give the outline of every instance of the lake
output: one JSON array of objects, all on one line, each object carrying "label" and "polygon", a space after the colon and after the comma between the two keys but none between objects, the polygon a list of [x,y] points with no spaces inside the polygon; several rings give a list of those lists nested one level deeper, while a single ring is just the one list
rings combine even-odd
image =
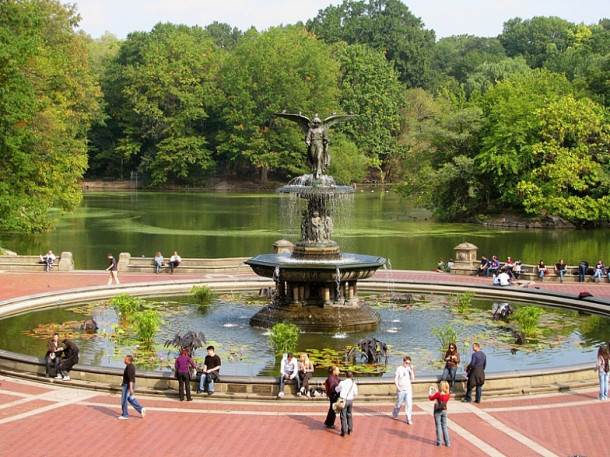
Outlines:
[{"label": "lake", "polygon": [[[274,193],[133,192],[86,192],[80,206],[72,214],[58,215],[59,221],[55,230],[41,234],[0,233],[2,246],[22,254],[43,254],[50,248],[56,253],[72,251],[76,269],[101,269],[107,266],[106,254],[111,251],[117,258],[119,252],[129,252],[134,256],[153,256],[159,250],[168,258],[175,249],[184,257],[215,257],[252,256],[272,252],[274,242],[282,238],[297,242],[299,226],[287,227],[287,222],[298,218],[281,214],[280,194]],[[451,258],[456,245],[467,241],[479,246],[479,254],[496,255],[502,260],[509,256],[527,263],[536,263],[543,258],[548,265],[563,257],[568,264],[576,264],[583,258],[591,262],[610,254],[610,229],[576,230],[544,230],[498,229],[463,223],[441,223],[431,220],[430,214],[391,192],[366,190],[357,192],[349,216],[336,223],[333,239],[339,243],[342,251],[387,257],[394,269],[432,270],[438,257]]]}]

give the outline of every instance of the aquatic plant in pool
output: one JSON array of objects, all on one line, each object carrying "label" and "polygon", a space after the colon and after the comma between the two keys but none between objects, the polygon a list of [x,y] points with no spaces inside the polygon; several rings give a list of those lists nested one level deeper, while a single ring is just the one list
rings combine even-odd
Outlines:
[{"label": "aquatic plant in pool", "polygon": [[[456,312],[451,296],[428,294],[414,297],[410,305],[399,305],[383,295],[360,296],[362,301],[376,310],[381,318],[377,330],[368,332],[323,334],[300,334],[296,351],[310,351],[316,365],[316,376],[325,376],[324,366],[342,361],[345,353],[362,338],[374,337],[389,345],[389,371],[382,376],[390,376],[405,354],[411,355],[419,376],[441,373],[442,367],[442,349],[432,329],[448,326],[458,334],[456,342],[464,362],[469,359],[471,342],[478,341],[488,356],[488,372],[493,372],[574,365],[594,360],[598,343],[610,340],[610,321],[601,316],[580,316],[574,312],[542,308],[536,336],[523,345],[517,345],[511,331],[518,328],[515,322],[496,322],[491,320],[492,301],[474,299],[467,314]],[[44,357],[47,340],[55,331],[77,342],[81,349],[80,363],[121,368],[124,354],[134,352],[140,369],[171,371],[176,353],[175,348],[164,348],[163,343],[179,332],[183,334],[191,330],[204,333],[208,343],[215,346],[223,361],[223,374],[252,376],[263,375],[277,375],[278,360],[268,339],[268,330],[250,327],[249,319],[267,303],[250,295],[217,296],[209,307],[200,312],[192,296],[164,298],[146,302],[146,306],[156,309],[163,321],[150,347],[145,349],[132,324],[120,321],[110,302],[33,312],[0,320],[0,349]],[[79,328],[85,318],[94,318],[99,326],[98,333],[88,334]],[[376,373],[383,370],[369,365],[361,370]],[[202,363],[203,353],[197,360]]]}]

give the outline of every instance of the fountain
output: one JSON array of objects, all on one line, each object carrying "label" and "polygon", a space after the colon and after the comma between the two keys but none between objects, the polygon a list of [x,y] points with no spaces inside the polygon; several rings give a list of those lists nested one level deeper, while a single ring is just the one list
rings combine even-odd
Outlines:
[{"label": "fountain", "polygon": [[350,120],[354,115],[333,115],[321,121],[316,113],[312,121],[302,115],[283,112],[276,115],[298,123],[306,135],[305,141],[308,148],[307,161],[312,173],[294,179],[287,185],[279,189],[280,193],[305,202],[307,207],[301,211],[300,237],[291,253],[263,254],[246,261],[257,275],[274,279],[276,292],[273,302],[251,318],[250,325],[260,327],[268,327],[278,322],[290,322],[299,326],[302,331],[313,332],[356,331],[375,329],[379,321],[379,314],[367,306],[360,306],[357,293],[357,281],[371,277],[387,260],[382,257],[341,252],[337,243],[331,239],[334,227],[333,218],[333,205],[355,192],[351,186],[337,185],[332,177],[324,174],[330,163],[327,129],[335,123]]}]

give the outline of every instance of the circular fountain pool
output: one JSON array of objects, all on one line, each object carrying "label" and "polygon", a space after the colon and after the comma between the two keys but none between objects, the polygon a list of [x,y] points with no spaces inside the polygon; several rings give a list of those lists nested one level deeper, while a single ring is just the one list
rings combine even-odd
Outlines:
[{"label": "circular fountain pool", "polygon": [[[492,301],[476,300],[467,314],[458,313],[450,306],[452,298],[428,294],[415,296],[410,306],[386,303],[381,296],[370,295],[361,298],[381,315],[379,325],[375,331],[354,333],[302,334],[298,344],[298,351],[309,351],[328,364],[328,358],[341,357],[346,347],[356,344],[361,338],[372,336],[390,345],[389,370],[382,376],[390,376],[404,354],[411,355],[419,376],[439,374],[442,369],[440,344],[432,329],[449,325],[459,334],[458,343],[464,364],[469,360],[471,342],[479,341],[488,356],[488,372],[494,372],[567,366],[594,361],[598,343],[610,340],[610,323],[607,318],[598,316],[582,316],[575,312],[546,308],[541,320],[542,333],[536,341],[522,346],[516,345],[506,324],[491,322]],[[277,362],[267,338],[267,330],[250,327],[250,318],[266,304],[248,297],[244,300],[228,296],[220,298],[203,312],[198,310],[191,297],[157,299],[165,321],[155,340],[156,350],[150,356],[126,335],[119,336],[120,327],[116,314],[108,305],[96,304],[32,312],[0,320],[0,348],[8,351],[40,356],[44,355],[48,334],[54,331],[53,323],[65,323],[64,328],[59,330],[60,336],[72,338],[81,348],[81,364],[122,368],[123,354],[133,351],[140,355],[139,366],[158,371],[169,371],[177,351],[173,348],[162,348],[163,343],[177,332],[200,331],[206,335],[208,343],[214,344],[223,361],[223,374],[249,376],[277,374]],[[76,328],[85,317],[93,317],[100,327],[96,334],[86,334]],[[201,359],[206,353],[202,350],[194,354]],[[320,369],[314,375],[324,377],[324,370]]]}]

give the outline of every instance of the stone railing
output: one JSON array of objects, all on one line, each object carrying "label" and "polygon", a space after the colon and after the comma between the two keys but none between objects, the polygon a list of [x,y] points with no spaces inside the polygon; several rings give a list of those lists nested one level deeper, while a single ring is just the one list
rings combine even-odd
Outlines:
[{"label": "stone railing", "polygon": [[[40,260],[40,256],[36,255],[0,255],[0,270],[40,271],[45,271],[46,264]],[[51,271],[69,271],[74,270],[74,262],[71,252],[62,252],[55,260],[52,265]]]},{"label": "stone railing", "polygon": [[[466,242],[455,247],[455,264],[451,271],[451,274],[462,275],[476,276],[481,261],[477,257],[477,246]],[[522,264],[518,281],[540,281],[537,264]],[[567,271],[564,275],[564,282],[578,282],[579,278],[578,266],[567,265]],[[544,276],[544,281],[556,282],[560,282],[560,277],[556,272],[554,268],[554,263],[547,264],[548,274]],[[585,282],[593,282],[592,275],[593,271],[590,267],[585,278]],[[607,281],[607,277],[605,274],[601,282]]]},{"label": "stone railing", "polygon": [[[174,268],[174,273],[207,273],[228,273],[247,272],[252,271],[250,267],[244,263],[250,257],[236,257],[232,258],[183,258],[179,266]],[[156,266],[153,257],[135,257],[128,253],[122,253],[119,254],[118,270],[122,272],[156,272]],[[164,260],[164,265],[160,270],[161,273],[170,273],[169,261],[169,257]]]}]

